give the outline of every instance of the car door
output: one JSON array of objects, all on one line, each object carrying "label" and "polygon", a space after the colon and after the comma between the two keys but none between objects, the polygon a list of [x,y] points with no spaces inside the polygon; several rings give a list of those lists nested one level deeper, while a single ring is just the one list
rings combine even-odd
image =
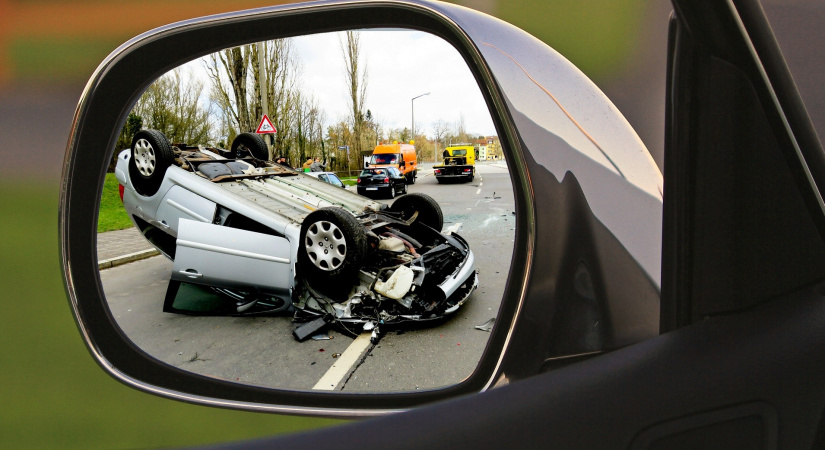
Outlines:
[{"label": "car door", "polygon": [[174,264],[171,276],[172,280],[195,284],[233,289],[248,292],[258,292],[283,298],[289,300],[294,283],[293,260],[289,242],[286,238],[234,228],[180,219]]},{"label": "car door", "polygon": [[387,167],[387,174],[390,181],[389,185],[389,189],[393,190],[397,194],[403,192],[401,181],[402,176],[399,170],[393,167]]}]

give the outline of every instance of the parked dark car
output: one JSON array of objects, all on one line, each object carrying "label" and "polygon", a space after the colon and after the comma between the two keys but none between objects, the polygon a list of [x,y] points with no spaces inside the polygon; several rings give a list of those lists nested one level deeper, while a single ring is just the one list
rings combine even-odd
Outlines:
[{"label": "parked dark car", "polygon": [[407,193],[407,183],[406,179],[397,168],[391,167],[385,167],[383,168],[367,168],[362,170],[357,180],[357,190],[358,194],[366,196],[374,196],[379,194],[391,199],[398,195]]}]

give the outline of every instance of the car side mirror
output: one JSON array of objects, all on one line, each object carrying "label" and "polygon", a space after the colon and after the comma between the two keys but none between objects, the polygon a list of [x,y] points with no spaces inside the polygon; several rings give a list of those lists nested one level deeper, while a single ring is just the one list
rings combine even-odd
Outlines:
[{"label": "car side mirror", "polygon": [[[333,416],[375,415],[487,390],[658,335],[660,275],[662,178],[646,149],[618,110],[572,63],[528,34],[492,17],[455,5],[417,1],[370,3],[344,1],[279,6],[219,15],[172,24],[131,39],[103,61],[90,80],[79,103],[67,150],[60,207],[61,256],[69,301],[90,352],[112,376],[141,390],[191,402],[244,409]],[[227,77],[231,57],[285,54],[277,42],[328,33],[354,34],[389,29],[416,30],[444,41],[463,64],[493,127],[502,158],[475,164],[485,186],[436,181],[422,161],[408,187],[410,193],[384,202],[329,193],[318,179],[269,163],[282,132],[273,110],[231,133],[216,133],[213,145],[177,142],[160,129],[135,132],[128,149],[113,151],[141,100],[171,70],[212,57],[202,79]],[[139,265],[123,266],[133,303],[118,305],[120,281],[102,267],[111,260],[101,257],[97,229],[106,168],[116,156],[122,199],[138,234],[160,252],[158,266],[146,270],[162,278],[140,278]],[[380,334],[403,337],[406,347],[386,346],[410,367],[407,385],[383,375],[380,365],[362,375],[369,389],[331,392],[316,357],[327,356],[324,370],[370,364],[366,352],[348,353],[347,332],[333,340],[318,331],[338,324],[366,348],[380,345]],[[159,329],[174,322],[179,335],[225,344],[232,334],[216,330],[251,311],[264,313],[244,322],[244,333],[255,329],[270,339],[306,340],[318,335],[321,343],[262,356],[254,350],[270,344],[266,340],[238,339],[238,348],[208,362],[174,337],[157,347]],[[312,151],[337,148],[336,161],[346,161],[349,176],[369,150],[332,140]],[[290,220],[280,222],[251,203],[284,202],[287,206],[270,207]],[[422,324],[462,333],[471,340],[443,340],[450,332],[419,332]],[[245,364],[276,382],[243,379],[237,368]],[[298,329],[265,315],[286,312],[304,320]],[[231,317],[197,314],[215,306],[230,306]],[[351,266],[345,256],[358,253],[371,263]],[[186,256],[192,264],[216,262],[202,271],[182,263]],[[351,284],[349,292],[328,292],[342,281]],[[296,361],[302,362],[276,378],[270,375]],[[308,387],[289,384],[313,377],[318,381]],[[443,278],[429,285],[422,278],[435,273]],[[165,176],[150,180],[162,161]],[[473,202],[447,211],[460,198]],[[305,160],[314,154],[294,154],[289,160]],[[145,179],[143,187],[130,188],[132,180]],[[227,264],[241,257],[256,263]],[[275,131],[268,143],[258,135]]]}]

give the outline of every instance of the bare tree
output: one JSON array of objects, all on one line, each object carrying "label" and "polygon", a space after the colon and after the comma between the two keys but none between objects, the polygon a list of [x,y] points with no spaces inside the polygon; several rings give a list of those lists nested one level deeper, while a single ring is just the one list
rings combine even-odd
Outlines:
[{"label": "bare tree", "polygon": [[367,74],[361,60],[360,34],[356,31],[347,31],[345,40],[340,41],[345,65],[345,81],[347,85],[350,104],[350,115],[349,120],[352,133],[351,153],[360,161],[360,156],[365,147],[362,138],[365,118],[364,113],[364,104],[366,96]]},{"label": "bare tree", "polygon": [[204,143],[209,140],[211,127],[210,120],[211,110],[209,106],[204,106],[202,101],[203,83],[191,77],[183,76],[180,69],[176,69],[155,81],[144,93],[138,101],[133,112],[141,117],[143,127],[160,130],[173,142],[186,143]]},{"label": "bare tree", "polygon": [[350,126],[346,121],[342,120],[336,124],[328,127],[327,130],[326,146],[330,150],[332,166],[335,170],[347,170],[347,155],[346,150],[342,150],[341,147],[347,147],[352,141],[352,136]]},{"label": "bare tree", "polygon": [[438,154],[439,144],[441,144],[440,148],[444,148],[447,146],[441,141],[448,134],[449,130],[449,126],[446,122],[441,119],[439,119],[432,124],[435,143],[435,150],[434,148],[435,156],[434,161],[438,162]]},{"label": "bare tree", "polygon": [[[206,64],[206,68],[212,81],[212,98],[223,110],[231,130],[229,140],[240,132],[251,131],[252,127],[248,102],[249,100],[247,93],[249,82],[248,77],[250,61],[253,50],[252,44],[228,49],[211,54]],[[227,81],[228,87],[222,82],[224,76]]]},{"label": "bare tree", "polygon": [[[223,134],[229,143],[238,133],[254,131],[263,113],[262,97],[266,98],[269,117],[278,131],[274,137],[275,152],[285,155],[289,154],[294,144],[293,128],[299,95],[297,85],[297,80],[300,74],[300,65],[293,52],[291,39],[281,39],[260,43],[256,43],[224,50],[210,55],[205,64],[212,86],[212,100],[223,112]],[[262,71],[264,75],[264,79],[259,75]]]},{"label": "bare tree", "polygon": [[455,135],[456,139],[460,142],[466,143],[470,142],[472,138],[470,136],[466,130],[464,114],[460,114],[459,119],[455,123]]}]

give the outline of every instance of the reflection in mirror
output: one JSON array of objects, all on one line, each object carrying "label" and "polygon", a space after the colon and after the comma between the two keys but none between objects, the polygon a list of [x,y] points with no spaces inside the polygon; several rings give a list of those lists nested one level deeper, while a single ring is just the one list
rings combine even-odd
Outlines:
[{"label": "reflection in mirror", "polygon": [[515,218],[512,184],[490,114],[470,70],[455,49],[439,38],[418,31],[381,29],[311,35],[229,48],[191,62],[160,77],[140,98],[124,125],[105,185],[99,223],[98,251],[103,287],[114,319],[130,340],[152,357],[187,371],[246,384],[283,389],[358,392],[414,391],[456,384],[471,375],[482,355],[500,306],[513,249]]}]

